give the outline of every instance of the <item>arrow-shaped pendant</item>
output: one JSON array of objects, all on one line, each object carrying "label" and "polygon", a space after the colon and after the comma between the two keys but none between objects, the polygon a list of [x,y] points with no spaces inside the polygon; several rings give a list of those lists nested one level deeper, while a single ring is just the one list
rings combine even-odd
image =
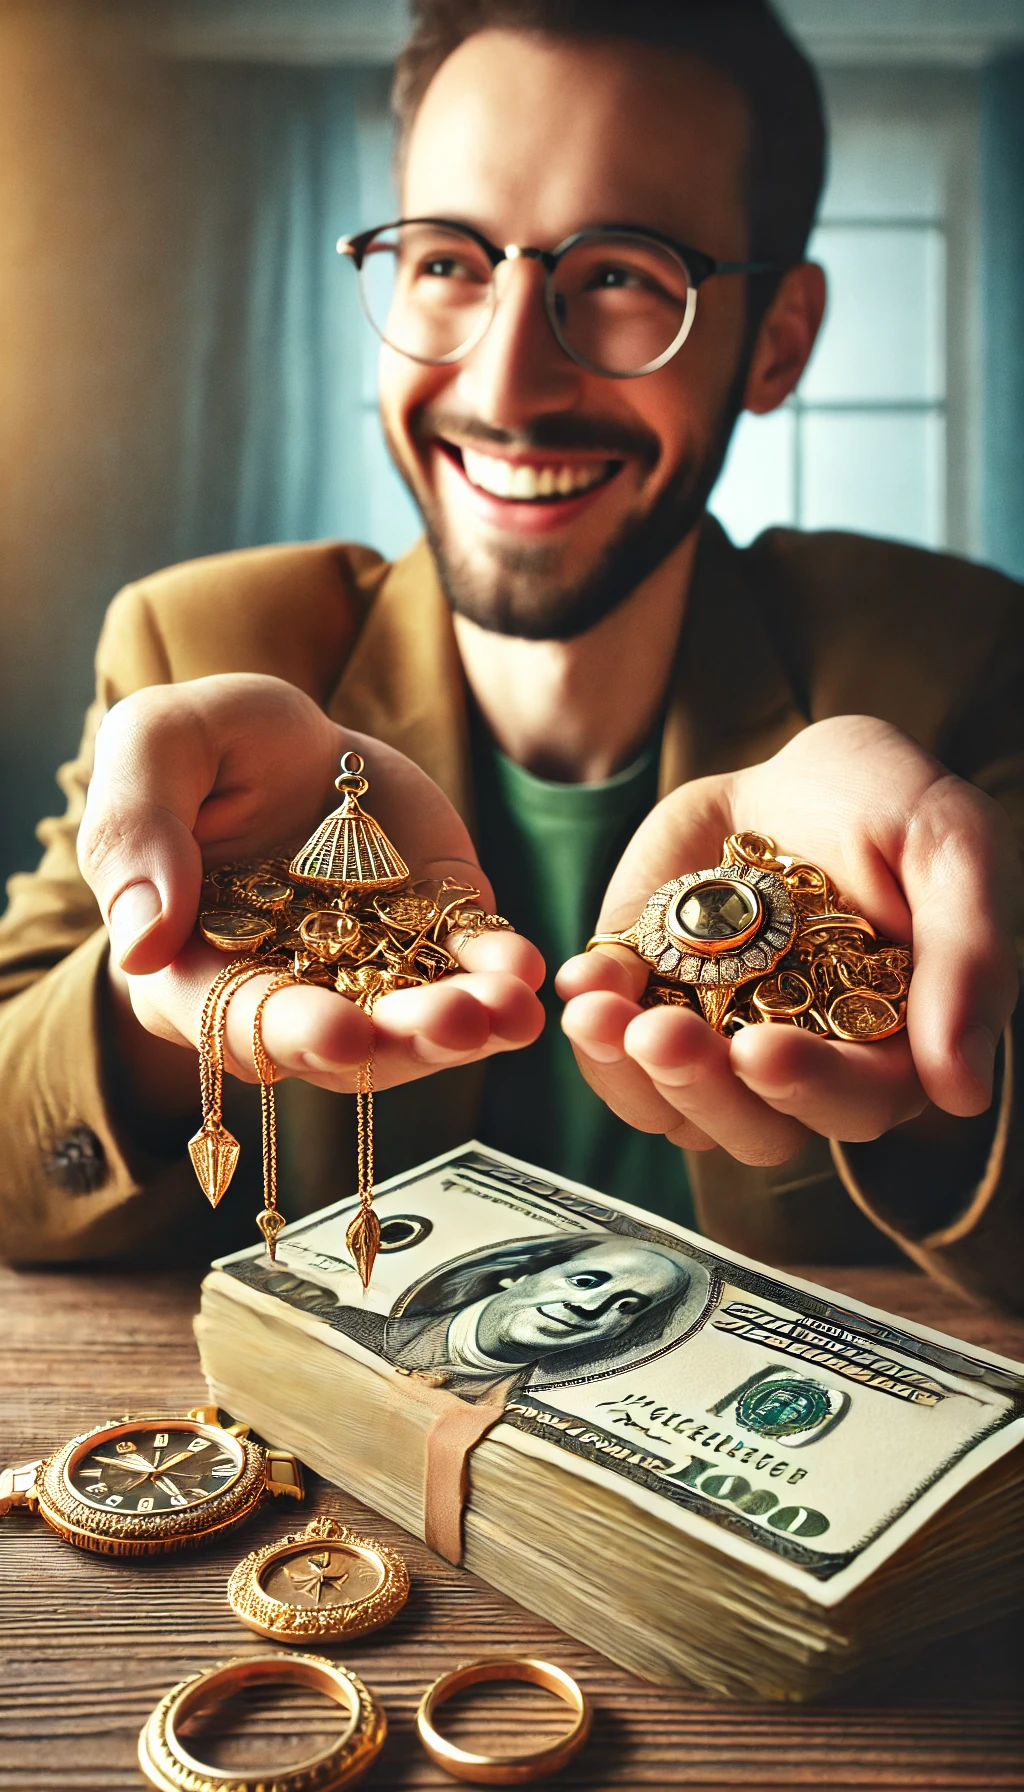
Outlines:
[{"label": "arrow-shaped pendant", "polygon": [[216,1208],[230,1184],[240,1156],[240,1144],[221,1123],[208,1120],[188,1143],[188,1150],[200,1184],[211,1205]]}]

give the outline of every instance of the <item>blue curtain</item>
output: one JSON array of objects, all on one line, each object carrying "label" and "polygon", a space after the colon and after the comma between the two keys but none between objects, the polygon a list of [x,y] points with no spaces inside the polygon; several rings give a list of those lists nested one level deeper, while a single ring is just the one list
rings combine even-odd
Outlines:
[{"label": "blue curtain", "polygon": [[0,875],[36,862],[33,824],[60,801],[52,782],[54,766],[73,749],[91,688],[92,652],[104,608],[121,583],[176,560],[256,543],[324,536],[355,537],[392,552],[413,537],[414,514],[384,463],[373,412],[373,350],[349,266],[334,253],[335,238],[388,204],[387,71],[175,63],[139,58],[80,26],[36,35],[23,19],[0,25],[0,149],[14,173],[15,205],[0,224],[0,254],[12,276],[0,298],[0,600],[4,651],[0,659]]},{"label": "blue curtain", "polygon": [[1019,53],[991,64],[981,75],[982,241],[984,347],[982,478],[983,501],[983,548],[986,559],[1024,580],[1024,55]]}]

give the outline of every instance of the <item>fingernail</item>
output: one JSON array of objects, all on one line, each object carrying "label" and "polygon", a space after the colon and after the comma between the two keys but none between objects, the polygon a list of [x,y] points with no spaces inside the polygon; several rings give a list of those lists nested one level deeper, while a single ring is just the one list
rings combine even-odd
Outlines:
[{"label": "fingernail", "polygon": [[596,1042],[589,1042],[585,1045],[579,1044],[578,1049],[589,1059],[599,1064],[606,1065],[624,1061],[625,1053],[617,1047]]},{"label": "fingernail", "polygon": [[152,930],[162,916],[162,903],[159,891],[151,881],[141,881],[127,887],[115,900],[107,920],[114,959],[120,968],[133,950]]},{"label": "fingernail", "polygon": [[974,1023],[965,1028],[958,1046],[960,1058],[971,1075],[985,1091],[990,1091],[993,1082],[996,1041],[990,1030],[982,1023]]},{"label": "fingernail", "polygon": [[422,1036],[416,1036],[412,1042],[412,1055],[422,1061],[436,1067],[451,1065],[466,1059],[471,1054],[465,1050],[456,1051],[442,1046]]},{"label": "fingernail", "polygon": [[753,1093],[771,1101],[779,1101],[796,1098],[798,1092],[798,1085],[792,1081],[773,1080],[760,1066],[756,1075],[733,1063],[732,1067],[737,1078]]},{"label": "fingernail", "polygon": [[345,1058],[333,1061],[312,1052],[307,1051],[300,1054],[298,1058],[298,1067],[322,1075],[335,1075],[355,1070],[366,1058]]},{"label": "fingernail", "polygon": [[694,1084],[699,1081],[704,1073],[702,1066],[691,1064],[680,1066],[657,1066],[645,1061],[637,1060],[654,1082],[665,1087],[680,1088]]}]

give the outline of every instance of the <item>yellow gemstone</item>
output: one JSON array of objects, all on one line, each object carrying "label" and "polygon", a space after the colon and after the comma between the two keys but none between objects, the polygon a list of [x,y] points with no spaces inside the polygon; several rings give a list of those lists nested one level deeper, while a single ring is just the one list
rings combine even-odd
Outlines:
[{"label": "yellow gemstone", "polygon": [[706,881],[680,894],[673,906],[669,922],[672,933],[678,938],[697,946],[722,945],[743,940],[760,919],[761,905],[756,892],[746,885],[732,880],[715,879]]}]

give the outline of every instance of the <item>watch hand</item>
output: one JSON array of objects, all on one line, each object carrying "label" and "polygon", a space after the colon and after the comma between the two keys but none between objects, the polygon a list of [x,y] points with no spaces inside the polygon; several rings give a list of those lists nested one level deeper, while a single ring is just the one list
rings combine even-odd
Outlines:
[{"label": "watch hand", "polygon": [[137,1451],[131,1456],[125,1455],[120,1458],[112,1458],[96,1455],[91,1459],[108,1466],[131,1470],[141,1467],[143,1474],[142,1478],[154,1471],[154,1465],[150,1464]]},{"label": "watch hand", "polygon": [[166,1480],[161,1474],[155,1481],[156,1486],[169,1495],[183,1497],[187,1497],[187,1495],[183,1495],[183,1490],[173,1481],[168,1478]]},{"label": "watch hand", "polygon": [[159,1466],[159,1470],[154,1464],[152,1473],[166,1473],[195,1456],[198,1452],[187,1450],[178,1454]]}]

